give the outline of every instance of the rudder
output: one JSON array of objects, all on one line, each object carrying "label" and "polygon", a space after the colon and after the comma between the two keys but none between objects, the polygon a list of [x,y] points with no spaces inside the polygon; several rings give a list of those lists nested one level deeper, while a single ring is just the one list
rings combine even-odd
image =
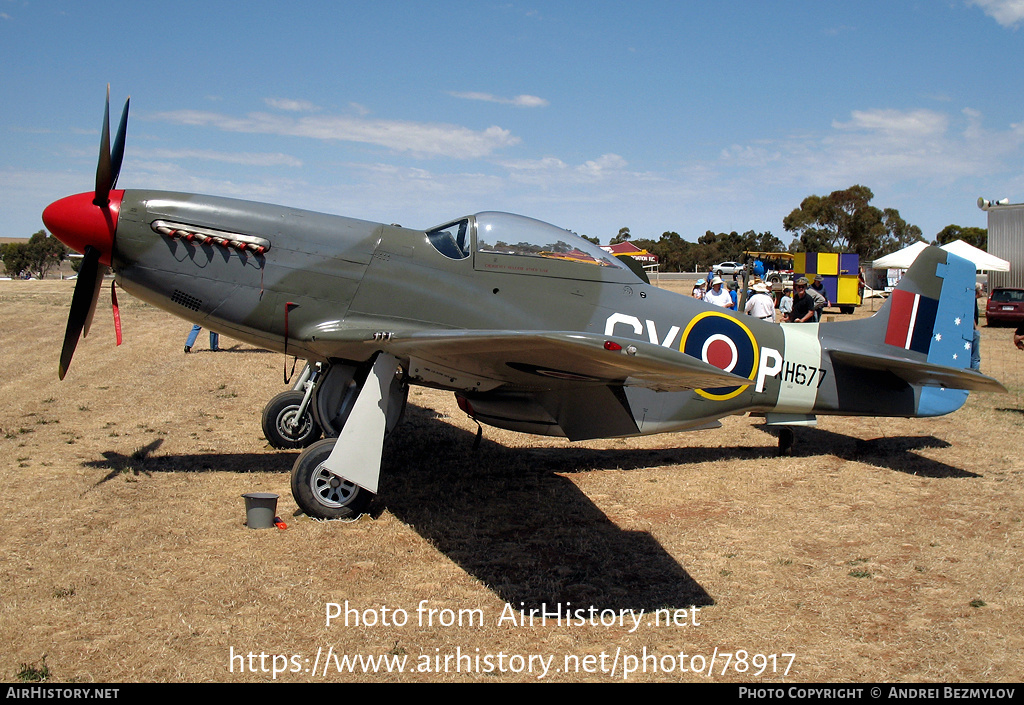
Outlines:
[{"label": "rudder", "polygon": [[975,265],[967,260],[934,246],[923,250],[884,305],[871,320],[876,326],[884,325],[884,333],[879,336],[890,354],[901,354],[896,348],[903,351],[902,355],[936,364],[963,369],[969,367],[973,336],[975,297]]}]

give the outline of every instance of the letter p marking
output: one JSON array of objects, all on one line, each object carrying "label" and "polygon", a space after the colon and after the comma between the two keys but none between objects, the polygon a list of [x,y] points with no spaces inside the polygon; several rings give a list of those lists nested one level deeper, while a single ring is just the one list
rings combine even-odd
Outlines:
[{"label": "letter p marking", "polygon": [[780,352],[770,347],[762,347],[757,376],[756,381],[755,392],[760,393],[764,391],[764,384],[766,377],[773,377],[778,375],[782,371],[783,358]]}]

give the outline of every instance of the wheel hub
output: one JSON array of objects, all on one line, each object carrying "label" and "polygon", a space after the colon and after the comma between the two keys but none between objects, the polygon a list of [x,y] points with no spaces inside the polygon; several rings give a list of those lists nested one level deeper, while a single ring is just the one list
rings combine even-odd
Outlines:
[{"label": "wheel hub", "polygon": [[298,411],[298,407],[290,407],[283,412],[278,418],[278,428],[282,435],[291,439],[298,439],[303,437],[309,432],[311,425],[311,417],[307,414],[299,416]]},{"label": "wheel hub", "polygon": [[310,488],[317,501],[327,507],[336,508],[343,507],[353,500],[359,491],[359,487],[335,475],[321,464],[312,474],[310,481]]}]

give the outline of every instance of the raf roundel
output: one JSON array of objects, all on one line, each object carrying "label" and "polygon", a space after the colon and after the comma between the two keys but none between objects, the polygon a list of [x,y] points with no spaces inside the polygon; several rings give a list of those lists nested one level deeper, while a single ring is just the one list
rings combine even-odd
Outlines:
[{"label": "raf roundel", "polygon": [[[757,369],[759,350],[754,336],[748,328],[732,317],[713,311],[700,314],[692,319],[682,335],[680,351],[728,372],[753,380]],[[727,400],[740,394],[747,386],[695,390],[697,394],[711,400]]]}]

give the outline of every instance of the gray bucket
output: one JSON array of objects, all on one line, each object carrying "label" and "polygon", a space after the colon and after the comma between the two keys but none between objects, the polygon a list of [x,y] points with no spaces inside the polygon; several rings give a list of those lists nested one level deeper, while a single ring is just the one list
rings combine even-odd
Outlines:
[{"label": "gray bucket", "polygon": [[276,508],[279,495],[271,493],[256,492],[242,495],[245,500],[246,514],[246,525],[251,529],[263,529],[275,527],[274,521],[276,514]]}]

